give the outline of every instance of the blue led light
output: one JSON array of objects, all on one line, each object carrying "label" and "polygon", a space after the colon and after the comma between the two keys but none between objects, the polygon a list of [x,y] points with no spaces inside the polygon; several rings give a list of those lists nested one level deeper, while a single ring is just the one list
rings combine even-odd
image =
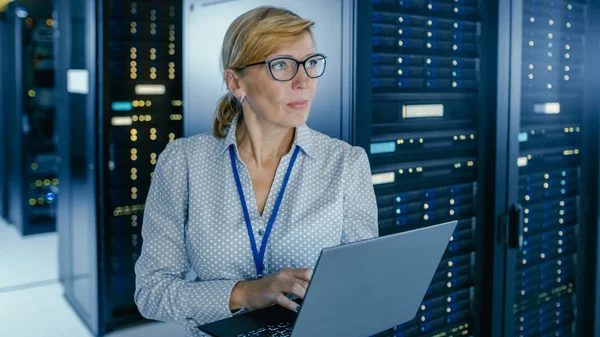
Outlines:
[{"label": "blue led light", "polygon": [[112,110],[115,111],[131,111],[133,107],[131,102],[113,102],[111,106]]},{"label": "blue led light", "polygon": [[519,142],[527,142],[528,140],[528,133],[526,132],[520,132],[518,138]]},{"label": "blue led light", "polygon": [[377,154],[392,153],[396,151],[396,143],[394,142],[384,142],[380,143],[372,143],[370,146],[370,150],[371,154]]},{"label": "blue led light", "polygon": [[56,195],[54,193],[50,192],[46,194],[46,200],[49,201],[53,201],[55,199]]}]

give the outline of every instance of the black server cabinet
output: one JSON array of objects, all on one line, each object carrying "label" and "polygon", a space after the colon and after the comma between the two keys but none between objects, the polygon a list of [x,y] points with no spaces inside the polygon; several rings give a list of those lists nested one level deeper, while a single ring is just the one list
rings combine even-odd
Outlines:
[{"label": "black server cabinet", "polygon": [[[11,4],[6,11],[5,58],[3,73],[4,96],[3,109],[5,128],[5,181],[6,212],[8,221],[16,226],[22,235],[28,235],[55,231],[56,204],[55,200],[58,195],[58,181],[56,175],[58,166],[54,141],[54,121],[52,65],[52,37],[47,35],[49,28],[43,20],[35,21],[18,17],[14,8]],[[45,69],[40,69],[41,64]]]},{"label": "black server cabinet", "polygon": [[[594,20],[588,14],[586,1],[516,0],[512,2],[511,22],[510,121],[508,167],[508,201],[515,215],[510,222],[508,236],[511,248],[506,255],[506,279],[504,336],[590,336],[593,322],[585,317],[593,313],[587,301],[595,285],[587,269],[595,263],[593,244],[585,236],[597,231],[597,218],[588,217],[589,208],[583,206],[598,197],[590,194],[597,184],[597,178],[583,176],[597,155],[581,153],[585,149],[590,151],[598,145],[589,143],[598,126],[586,123],[598,109],[589,106],[585,83],[588,66],[595,61],[586,50],[586,39],[591,33],[586,24]],[[587,267],[584,262],[593,260]]]},{"label": "black server cabinet", "polygon": [[105,0],[92,1],[56,0],[58,28],[61,73],[57,79],[64,90],[64,96],[59,98],[61,121],[61,179],[65,197],[59,204],[60,271],[66,298],[94,334],[101,335],[122,325],[142,320],[133,299],[135,284],[134,264],[141,250],[141,229],[144,205],[158,156],[167,144],[182,135],[182,1],[148,0],[139,1]]},{"label": "black server cabinet", "polygon": [[366,10],[371,17],[363,19],[371,22],[370,27],[358,26],[369,30],[370,53],[358,69],[370,68],[370,78],[363,79],[371,84],[371,102],[357,102],[360,115],[361,105],[370,104],[371,118],[370,143],[366,147],[369,151],[379,211],[380,234],[384,235],[432,225],[451,220],[458,220],[458,225],[422,304],[413,320],[394,328],[386,333],[404,336],[470,336],[477,335],[475,326],[478,322],[477,281],[476,269],[477,258],[475,238],[484,232],[478,228],[477,210],[478,186],[478,141],[483,102],[481,62],[484,47],[482,39],[482,16],[485,6],[477,0],[447,1],[416,1],[374,0]]}]

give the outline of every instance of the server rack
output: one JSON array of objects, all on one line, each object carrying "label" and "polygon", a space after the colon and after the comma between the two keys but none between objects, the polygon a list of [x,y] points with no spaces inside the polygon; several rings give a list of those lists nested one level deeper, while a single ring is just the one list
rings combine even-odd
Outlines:
[{"label": "server rack", "polygon": [[[595,109],[585,91],[587,68],[594,60],[588,52],[586,40],[591,33],[586,25],[598,18],[588,16],[587,1],[544,1],[526,0],[512,2],[511,14],[510,127],[509,131],[508,182],[507,200],[516,214],[509,226],[508,237],[511,248],[507,250],[504,336],[585,336],[592,333],[594,307],[590,302],[589,295],[594,293],[594,266],[589,270],[585,263],[595,259],[595,242],[586,237],[594,237],[597,232],[598,221],[587,204],[597,199],[597,171],[588,179],[583,173],[591,172],[597,157],[597,136],[597,125],[585,122],[597,120]],[[596,154],[583,154],[583,150],[592,151]]]},{"label": "server rack", "polygon": [[[22,235],[27,235],[55,231],[56,200],[59,182],[56,178],[57,162],[53,139],[53,129],[52,125],[54,120],[53,105],[52,61],[37,63],[39,57],[52,57],[51,37],[45,36],[38,27],[43,27],[15,15],[15,6],[9,5],[6,14],[6,56],[4,85],[6,86],[4,108],[7,143],[4,148],[6,152],[5,175],[7,214],[8,221],[16,226]],[[50,65],[50,69],[39,69],[40,64],[44,67]]]},{"label": "server rack", "polygon": [[450,220],[458,220],[459,224],[430,286],[425,299],[414,320],[397,327],[386,333],[407,336],[433,336],[443,332],[448,336],[475,335],[475,314],[479,311],[475,303],[476,289],[476,265],[475,236],[483,232],[477,227],[478,159],[479,118],[484,95],[481,90],[482,22],[483,5],[477,1],[443,2],[374,0],[371,5],[371,56],[361,68],[370,68],[372,72],[370,81],[372,93],[371,138],[368,146],[379,210],[380,234],[385,235],[431,225]]},{"label": "server rack", "polygon": [[[594,206],[597,200],[597,117],[592,113],[598,102],[584,90],[583,62],[594,53],[585,51],[586,26],[594,21],[584,2],[538,1],[411,1],[374,0],[359,3],[358,33],[357,74],[363,92],[372,91],[372,97],[357,97],[357,114],[371,114],[372,128],[356,144],[369,149],[380,215],[380,233],[384,235],[453,219],[459,219],[459,225],[423,304],[414,320],[383,333],[405,336],[463,335],[490,336],[583,336],[592,330],[596,302],[581,293],[594,293],[595,267],[590,270],[580,263],[594,259],[598,223],[593,206],[581,207],[581,199]],[[592,152],[584,162],[579,159],[581,148]],[[588,184],[581,184],[581,171],[591,176]]]},{"label": "server rack", "polygon": [[58,62],[62,74],[57,78],[65,94],[59,100],[61,116],[60,128],[62,163],[61,176],[64,198],[59,204],[60,271],[66,298],[94,335],[101,335],[122,325],[142,320],[133,299],[135,284],[134,264],[140,252],[142,241],[140,234],[145,200],[158,155],[169,142],[182,135],[182,75],[181,71],[182,1],[136,1],[104,0],[94,1],[56,0],[55,4],[60,51],[64,53]]}]

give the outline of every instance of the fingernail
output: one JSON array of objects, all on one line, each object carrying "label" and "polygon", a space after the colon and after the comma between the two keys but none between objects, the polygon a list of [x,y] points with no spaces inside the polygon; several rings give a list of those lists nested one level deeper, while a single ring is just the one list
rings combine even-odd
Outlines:
[{"label": "fingernail", "polygon": [[296,308],[296,310],[299,314],[299,312],[301,308],[301,307],[299,304]]}]

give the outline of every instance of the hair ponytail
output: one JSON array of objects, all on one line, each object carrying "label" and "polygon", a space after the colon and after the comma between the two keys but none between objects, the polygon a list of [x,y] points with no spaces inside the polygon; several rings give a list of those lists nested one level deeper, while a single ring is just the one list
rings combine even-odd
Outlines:
[{"label": "hair ponytail", "polygon": [[229,93],[227,93],[220,99],[217,105],[216,116],[213,122],[213,134],[218,138],[225,138],[227,134],[227,129],[232,123],[234,116],[239,112],[241,118],[242,108],[240,104],[234,96]]}]

